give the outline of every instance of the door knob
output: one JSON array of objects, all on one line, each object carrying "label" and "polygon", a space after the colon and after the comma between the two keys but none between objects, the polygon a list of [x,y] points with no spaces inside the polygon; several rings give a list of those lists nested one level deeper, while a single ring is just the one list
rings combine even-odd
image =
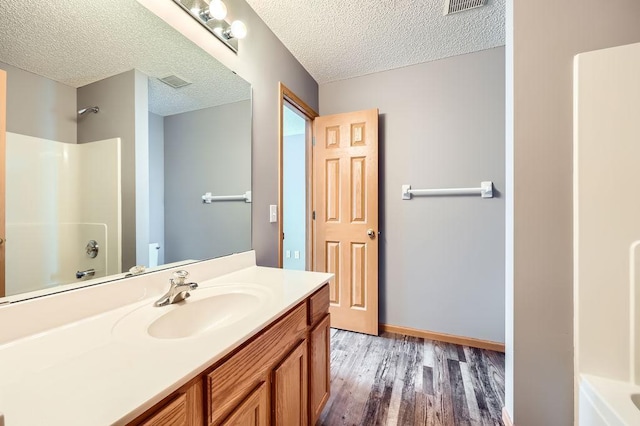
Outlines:
[{"label": "door knob", "polygon": [[0,245],[3,245],[5,241],[3,238],[0,238]]},{"label": "door knob", "polygon": [[367,231],[367,235],[371,238],[375,238],[375,231],[372,229],[368,229]]}]

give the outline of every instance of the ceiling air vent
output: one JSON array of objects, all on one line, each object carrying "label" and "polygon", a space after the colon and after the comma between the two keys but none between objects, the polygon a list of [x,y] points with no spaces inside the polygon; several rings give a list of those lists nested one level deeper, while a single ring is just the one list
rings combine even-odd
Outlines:
[{"label": "ceiling air vent", "polygon": [[484,6],[487,0],[445,0],[444,15],[447,15],[460,12],[479,7]]},{"label": "ceiling air vent", "polygon": [[175,75],[171,75],[161,78],[159,78],[159,80],[168,85],[174,88],[179,88],[192,84],[192,83],[185,80]]}]

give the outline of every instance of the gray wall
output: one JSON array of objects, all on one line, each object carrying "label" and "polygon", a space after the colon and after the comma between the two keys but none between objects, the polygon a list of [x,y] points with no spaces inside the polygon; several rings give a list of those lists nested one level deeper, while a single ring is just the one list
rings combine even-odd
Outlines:
[{"label": "gray wall", "polygon": [[278,223],[269,223],[269,204],[277,204],[278,198],[278,83],[282,82],[312,108],[318,110],[318,85],[314,80],[248,5],[239,13],[245,16],[249,32],[246,38],[241,41],[241,49],[238,57],[237,70],[240,75],[252,84],[253,92],[253,150],[252,185],[254,196],[252,222],[252,245],[256,252],[258,265],[277,267],[278,263]]},{"label": "gray wall", "polygon": [[165,148],[165,254],[167,262],[189,259],[205,259],[248,250],[251,246],[251,204],[240,201],[228,201],[203,204],[201,197],[207,192],[217,195],[240,195],[251,189],[251,147],[250,140],[251,118],[251,101],[243,101],[236,103],[165,117],[164,122]]},{"label": "gray wall", "polygon": [[20,134],[68,143],[76,143],[77,139],[76,134],[77,108],[76,89],[1,62],[0,69],[7,71],[7,131]]},{"label": "gray wall", "polygon": [[[123,270],[127,270],[136,264],[136,136],[136,110],[141,106],[136,106],[136,102],[143,102],[136,99],[136,84],[140,84],[140,79],[135,76],[139,71],[132,70],[94,83],[77,89],[78,105],[89,106],[99,106],[100,110],[98,114],[89,113],[80,118],[78,124],[78,143],[83,143],[117,137],[121,138],[122,156],[121,170],[122,186],[122,264]],[[148,109],[148,100],[144,100],[144,107]],[[148,122],[148,111],[143,117]]]},{"label": "gray wall", "polygon": [[149,181],[149,83],[147,75],[134,69],[134,93],[135,165],[135,211],[136,265],[149,265],[149,239],[150,221],[149,214],[150,210]]},{"label": "gray wall", "polygon": [[149,222],[149,241],[152,243],[159,243],[160,247],[158,255],[158,265],[165,264],[164,233],[164,117],[149,112]]},{"label": "gray wall", "polygon": [[634,0],[562,2],[553,1],[533,2],[508,0],[507,5],[507,156],[507,217],[512,216],[506,227],[506,255],[507,309],[506,313],[507,345],[506,386],[507,407],[515,424],[520,426],[573,424],[574,414],[573,337],[572,168],[572,61],[576,53],[640,41],[640,2]]},{"label": "gray wall", "polygon": [[[380,167],[380,321],[384,323],[495,341],[504,342],[504,178],[504,47],[322,85],[320,89],[320,113],[324,115],[378,107],[380,111],[379,163]],[[437,188],[477,186],[484,180],[494,181],[496,198],[466,197],[415,197],[410,201],[401,201],[401,184],[411,184],[413,188]]]},{"label": "gray wall", "polygon": [[317,110],[318,106],[318,85],[314,80],[245,1],[239,0],[233,2],[229,7],[231,18],[243,20],[247,24],[248,30],[247,38],[239,41],[240,50],[237,55],[215,40],[207,30],[196,24],[176,6],[170,8],[156,2],[141,0],[142,4],[153,10],[181,31],[207,52],[252,84],[253,97],[252,109],[253,113],[252,128],[252,188],[253,192],[252,217],[252,245],[256,252],[258,264],[264,266],[278,266],[278,223],[269,223],[269,205],[278,203],[278,83],[282,82],[310,106]]}]

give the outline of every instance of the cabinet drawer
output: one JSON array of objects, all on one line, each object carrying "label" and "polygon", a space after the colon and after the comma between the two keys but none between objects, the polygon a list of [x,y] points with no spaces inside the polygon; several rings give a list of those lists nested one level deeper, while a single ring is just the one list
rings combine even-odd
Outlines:
[{"label": "cabinet drawer", "polygon": [[261,381],[268,380],[269,373],[275,364],[297,343],[305,337],[307,324],[307,314],[306,303],[302,303],[274,325],[244,346],[213,371],[207,375],[207,417],[209,425],[217,424]]},{"label": "cabinet drawer", "polygon": [[312,295],[309,299],[309,325],[313,325],[317,323],[328,312],[329,308],[329,301],[330,293],[328,284],[325,284],[322,288]]}]

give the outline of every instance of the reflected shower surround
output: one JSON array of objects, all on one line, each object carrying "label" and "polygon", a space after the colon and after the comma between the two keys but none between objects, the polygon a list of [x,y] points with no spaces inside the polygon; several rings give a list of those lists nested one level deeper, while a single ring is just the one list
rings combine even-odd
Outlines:
[{"label": "reflected shower surround", "polygon": [[[82,144],[70,144],[7,132],[6,147],[8,157],[6,183],[6,232],[7,236],[6,255],[6,296],[82,281],[75,276],[78,271],[95,270],[94,278],[120,273],[121,266],[120,138]],[[98,242],[100,249],[94,257],[87,253],[87,243],[92,240]]]}]

